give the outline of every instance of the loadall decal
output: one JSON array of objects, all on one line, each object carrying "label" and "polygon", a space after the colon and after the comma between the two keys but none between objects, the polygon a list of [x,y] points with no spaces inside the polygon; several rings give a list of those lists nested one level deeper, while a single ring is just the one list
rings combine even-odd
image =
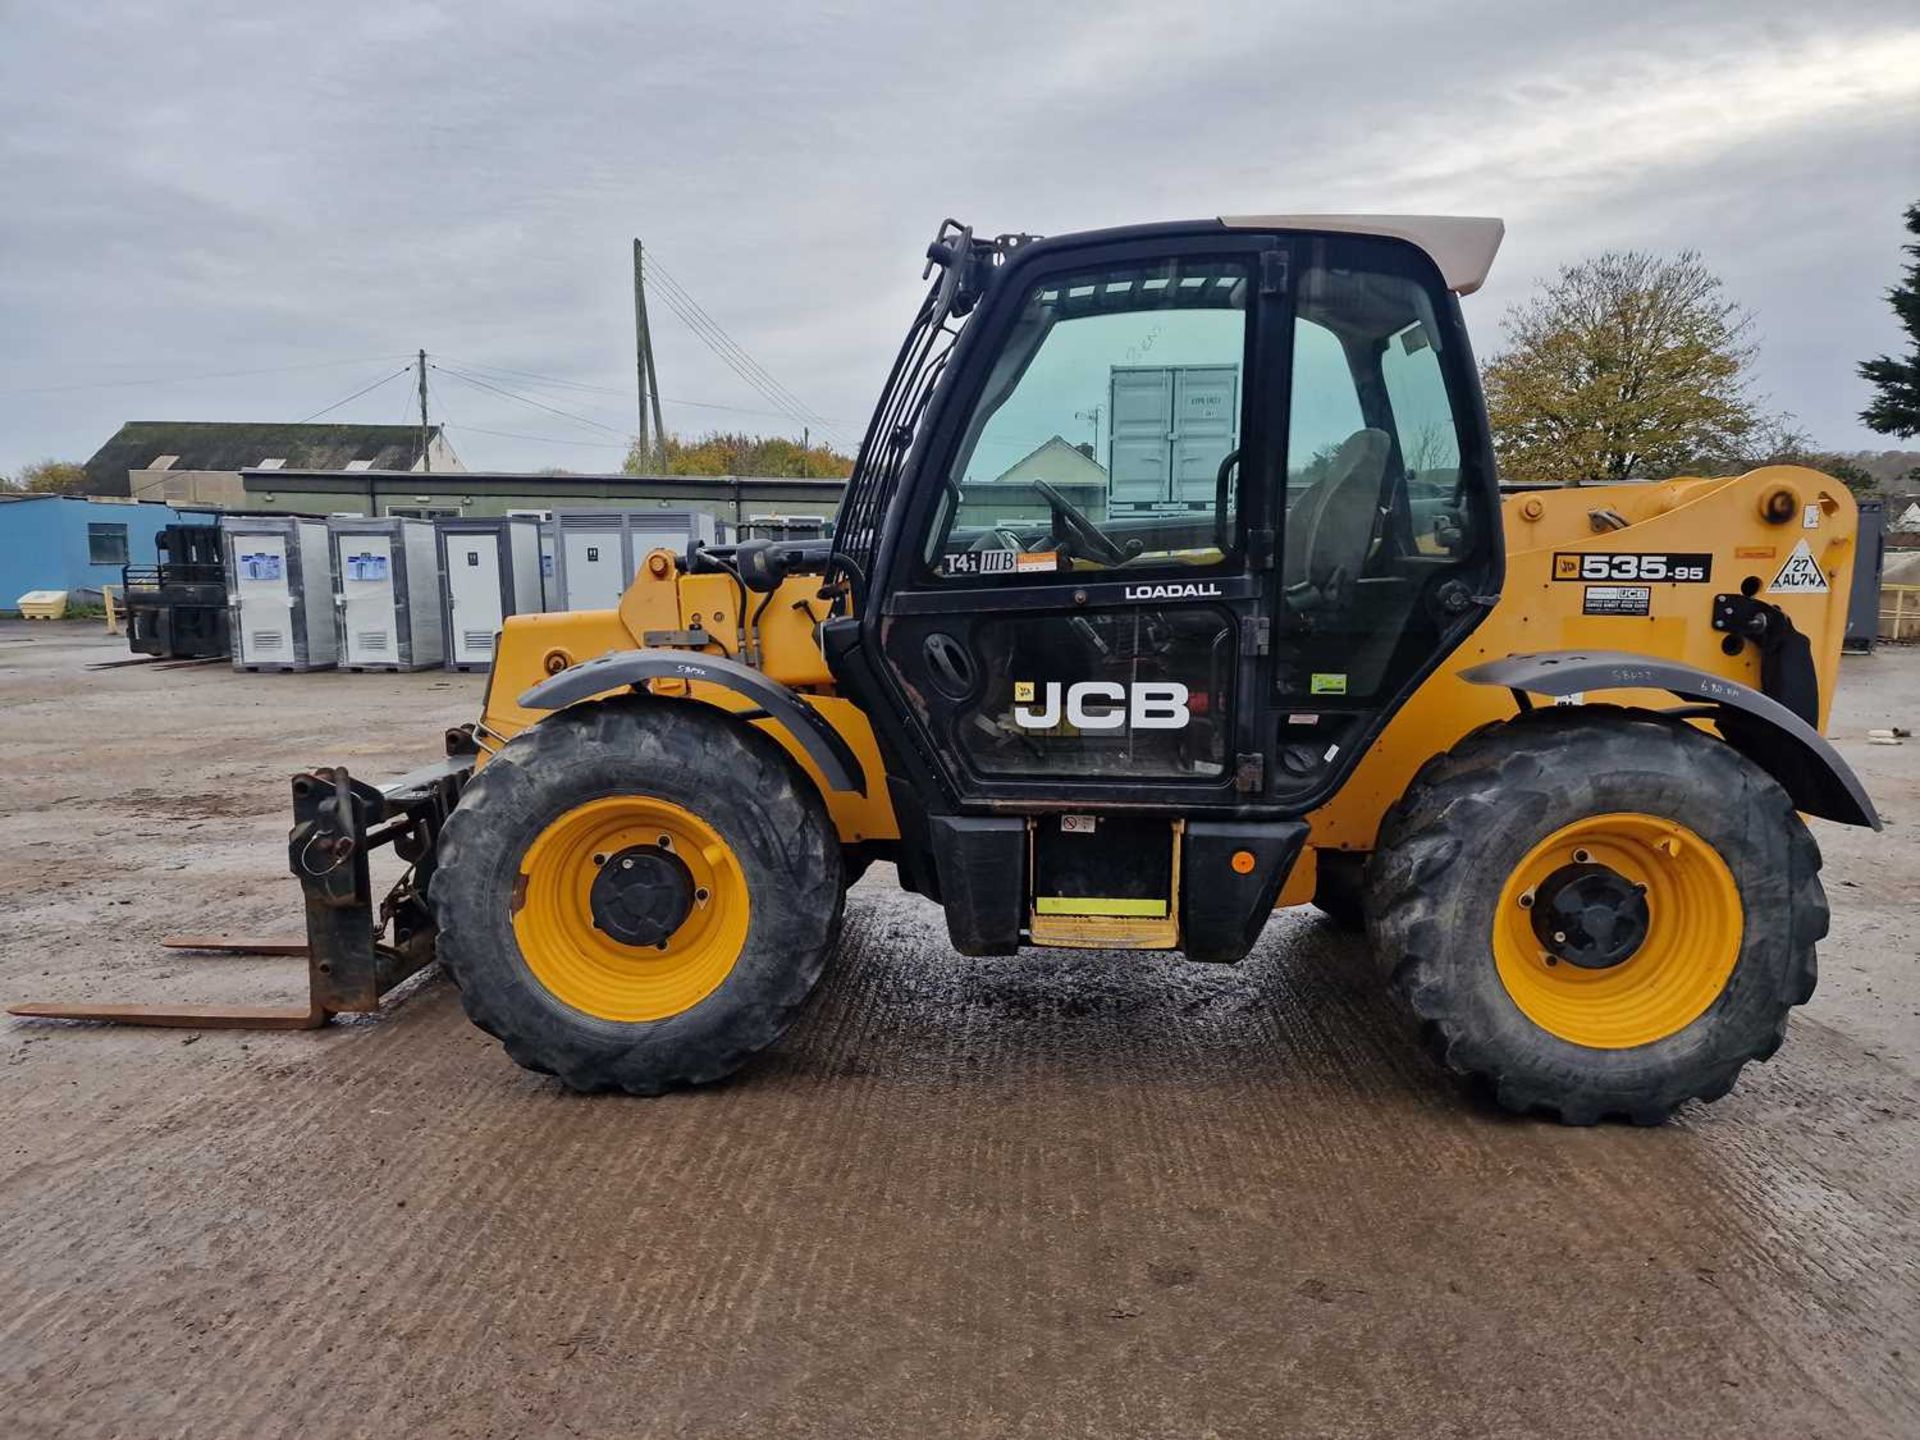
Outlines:
[{"label": "loadall decal", "polygon": [[1707,552],[1646,552],[1627,553],[1605,552],[1559,552],[1554,555],[1552,575],[1555,581],[1586,582],[1656,582],[1707,583],[1711,577],[1713,556]]},{"label": "loadall decal", "polygon": [[[1086,681],[1063,686],[1061,682],[1015,682],[1013,719],[1022,729],[1049,730],[1064,721],[1078,731],[1132,729],[1182,729],[1190,723],[1189,687],[1179,682],[1137,682],[1126,686],[1116,681]],[[1034,707],[1037,691],[1040,703]]]}]

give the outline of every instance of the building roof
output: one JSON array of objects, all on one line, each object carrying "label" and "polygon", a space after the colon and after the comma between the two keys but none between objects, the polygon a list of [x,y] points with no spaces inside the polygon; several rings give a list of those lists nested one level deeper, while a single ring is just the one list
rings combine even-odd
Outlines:
[{"label": "building roof", "polygon": [[1003,471],[990,483],[1003,484],[1020,483],[1036,476],[1058,484],[1106,484],[1107,472],[1087,451],[1056,434]]},{"label": "building roof", "polygon": [[[419,426],[407,425],[129,421],[85,463],[91,492],[127,495],[129,471],[152,469],[164,461],[167,469],[186,471],[238,471],[260,467],[264,461],[280,461],[288,468],[343,469],[355,461],[374,469],[407,471],[420,460],[422,436]],[[435,440],[440,438],[438,425],[429,432]]]}]

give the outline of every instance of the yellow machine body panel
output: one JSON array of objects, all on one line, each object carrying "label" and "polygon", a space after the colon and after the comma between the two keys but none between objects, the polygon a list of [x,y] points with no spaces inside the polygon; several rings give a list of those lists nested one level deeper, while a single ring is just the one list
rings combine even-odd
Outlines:
[{"label": "yellow machine body panel", "polygon": [[[683,646],[740,659],[795,690],[841,734],[861,764],[867,793],[831,790],[811,759],[785,728],[762,718],[751,722],[783,746],[819,788],[843,843],[896,839],[899,833],[887,795],[884,764],[865,714],[832,691],[832,678],[813,631],[825,612],[816,575],[792,576],[769,595],[743,595],[727,574],[679,574],[670,551],[655,551],[614,610],[520,615],[506,619],[490,676],[480,729],[482,766],[491,750],[552,712],[522,709],[516,698],[549,676],[603,655],[637,648]],[[750,700],[714,684],[660,681],[651,686],[655,694],[680,696],[735,713],[754,709]]]},{"label": "yellow machine body panel", "polygon": [[[1729,656],[1722,648],[1727,635],[1712,628],[1711,596],[1740,590],[1743,579],[1758,578],[1758,599],[1780,606],[1810,643],[1820,687],[1822,726],[1837,678],[1855,548],[1858,509],[1845,485],[1804,467],[1775,466],[1734,477],[1535,491],[1509,495],[1502,504],[1508,566],[1499,602],[1470,638],[1407,700],[1338,794],[1311,816],[1313,847],[1369,850],[1382,817],[1424,763],[1482,724],[1512,716],[1515,703],[1505,691],[1459,679],[1461,670],[1512,654],[1585,649],[1640,652],[1759,688],[1760,657],[1752,644]],[[1705,554],[1713,557],[1709,582],[1584,580],[1567,557],[1650,555]],[[1587,613],[1587,588],[1628,586],[1650,590],[1645,617]],[[1826,590],[1776,591],[1771,585],[1803,543],[1826,582]],[[1664,709],[1677,703],[1668,692],[1620,690],[1593,697],[1606,703]]]},{"label": "yellow machine body panel", "polygon": [[[1312,848],[1369,850],[1382,817],[1426,761],[1484,723],[1511,716],[1515,703],[1505,691],[1460,680],[1463,669],[1512,654],[1567,649],[1625,650],[1676,661],[1758,688],[1760,659],[1753,645],[1729,656],[1711,622],[1712,595],[1736,590],[1751,576],[1760,599],[1780,606],[1811,643],[1825,713],[1837,674],[1855,546],[1857,507],[1844,485],[1808,468],[1777,465],[1740,476],[1519,492],[1503,501],[1508,566],[1501,596],[1473,635],[1403,705],[1338,794],[1310,816]],[[552,674],[609,653],[650,646],[694,648],[739,659],[795,690],[839,731],[864,768],[866,794],[831,790],[791,734],[763,718],[750,721],[781,744],[817,783],[844,843],[898,838],[881,757],[866,715],[837,694],[815,632],[826,610],[815,575],[792,575],[770,594],[745,593],[729,574],[681,574],[670,552],[656,551],[614,610],[514,616],[504,623],[480,728],[484,753],[549,713],[522,709],[514,698]],[[1582,571],[1596,556],[1710,555],[1709,580],[1592,579]],[[739,712],[754,708],[747,698],[710,684],[656,680],[652,690]],[[1826,588],[1775,589],[1776,580],[1804,546]],[[1646,614],[1594,613],[1588,591],[1630,588]],[[1310,847],[1280,895],[1281,905],[1302,903],[1312,895],[1314,865]],[[1666,692],[1612,691],[1597,700],[1659,709],[1676,703]]]}]

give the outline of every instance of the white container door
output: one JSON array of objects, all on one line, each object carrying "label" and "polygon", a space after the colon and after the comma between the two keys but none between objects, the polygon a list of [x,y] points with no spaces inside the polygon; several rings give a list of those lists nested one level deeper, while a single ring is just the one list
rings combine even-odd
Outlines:
[{"label": "white container door", "polygon": [[341,662],[347,665],[392,665],[399,661],[391,536],[341,532],[337,537],[345,647]]},{"label": "white container door", "polygon": [[296,658],[291,635],[293,599],[288,580],[285,536],[274,534],[235,534],[231,537],[240,631],[237,637],[242,664],[292,664]]},{"label": "white container door", "polygon": [[449,532],[445,538],[453,661],[460,664],[490,664],[496,635],[502,623],[501,586],[498,538],[492,534]]},{"label": "white container door", "polygon": [[1238,373],[1236,366],[1202,367],[1183,367],[1174,371],[1173,495],[1178,500],[1211,508],[1214,504],[1219,466],[1237,444],[1238,405],[1237,401]]},{"label": "white container door", "polygon": [[569,611],[616,609],[629,579],[624,570],[620,532],[616,530],[563,530],[562,535],[566,589],[566,607]]},{"label": "white container door", "polygon": [[1113,369],[1111,376],[1111,504],[1121,507],[1151,505],[1167,500],[1170,470],[1170,444],[1173,389],[1171,373],[1165,368]]}]

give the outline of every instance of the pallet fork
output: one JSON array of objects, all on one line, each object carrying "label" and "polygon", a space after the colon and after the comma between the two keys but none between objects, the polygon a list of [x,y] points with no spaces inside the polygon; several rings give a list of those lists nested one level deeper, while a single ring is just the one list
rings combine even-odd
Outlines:
[{"label": "pallet fork", "polygon": [[[21,1017],[184,1028],[315,1029],[337,1014],[376,1012],[385,993],[433,961],[435,930],[427,898],[439,834],[473,769],[477,750],[469,727],[447,732],[448,757],[379,788],[354,779],[341,767],[321,768],[292,777],[294,822],[289,838],[289,866],[304,891],[307,942],[175,936],[161,942],[169,949],[234,954],[300,955],[307,959],[309,995],[306,1006],[243,1006],[27,1003],[9,1007],[8,1014]],[[390,844],[409,867],[375,909],[369,862],[371,851]]]}]

